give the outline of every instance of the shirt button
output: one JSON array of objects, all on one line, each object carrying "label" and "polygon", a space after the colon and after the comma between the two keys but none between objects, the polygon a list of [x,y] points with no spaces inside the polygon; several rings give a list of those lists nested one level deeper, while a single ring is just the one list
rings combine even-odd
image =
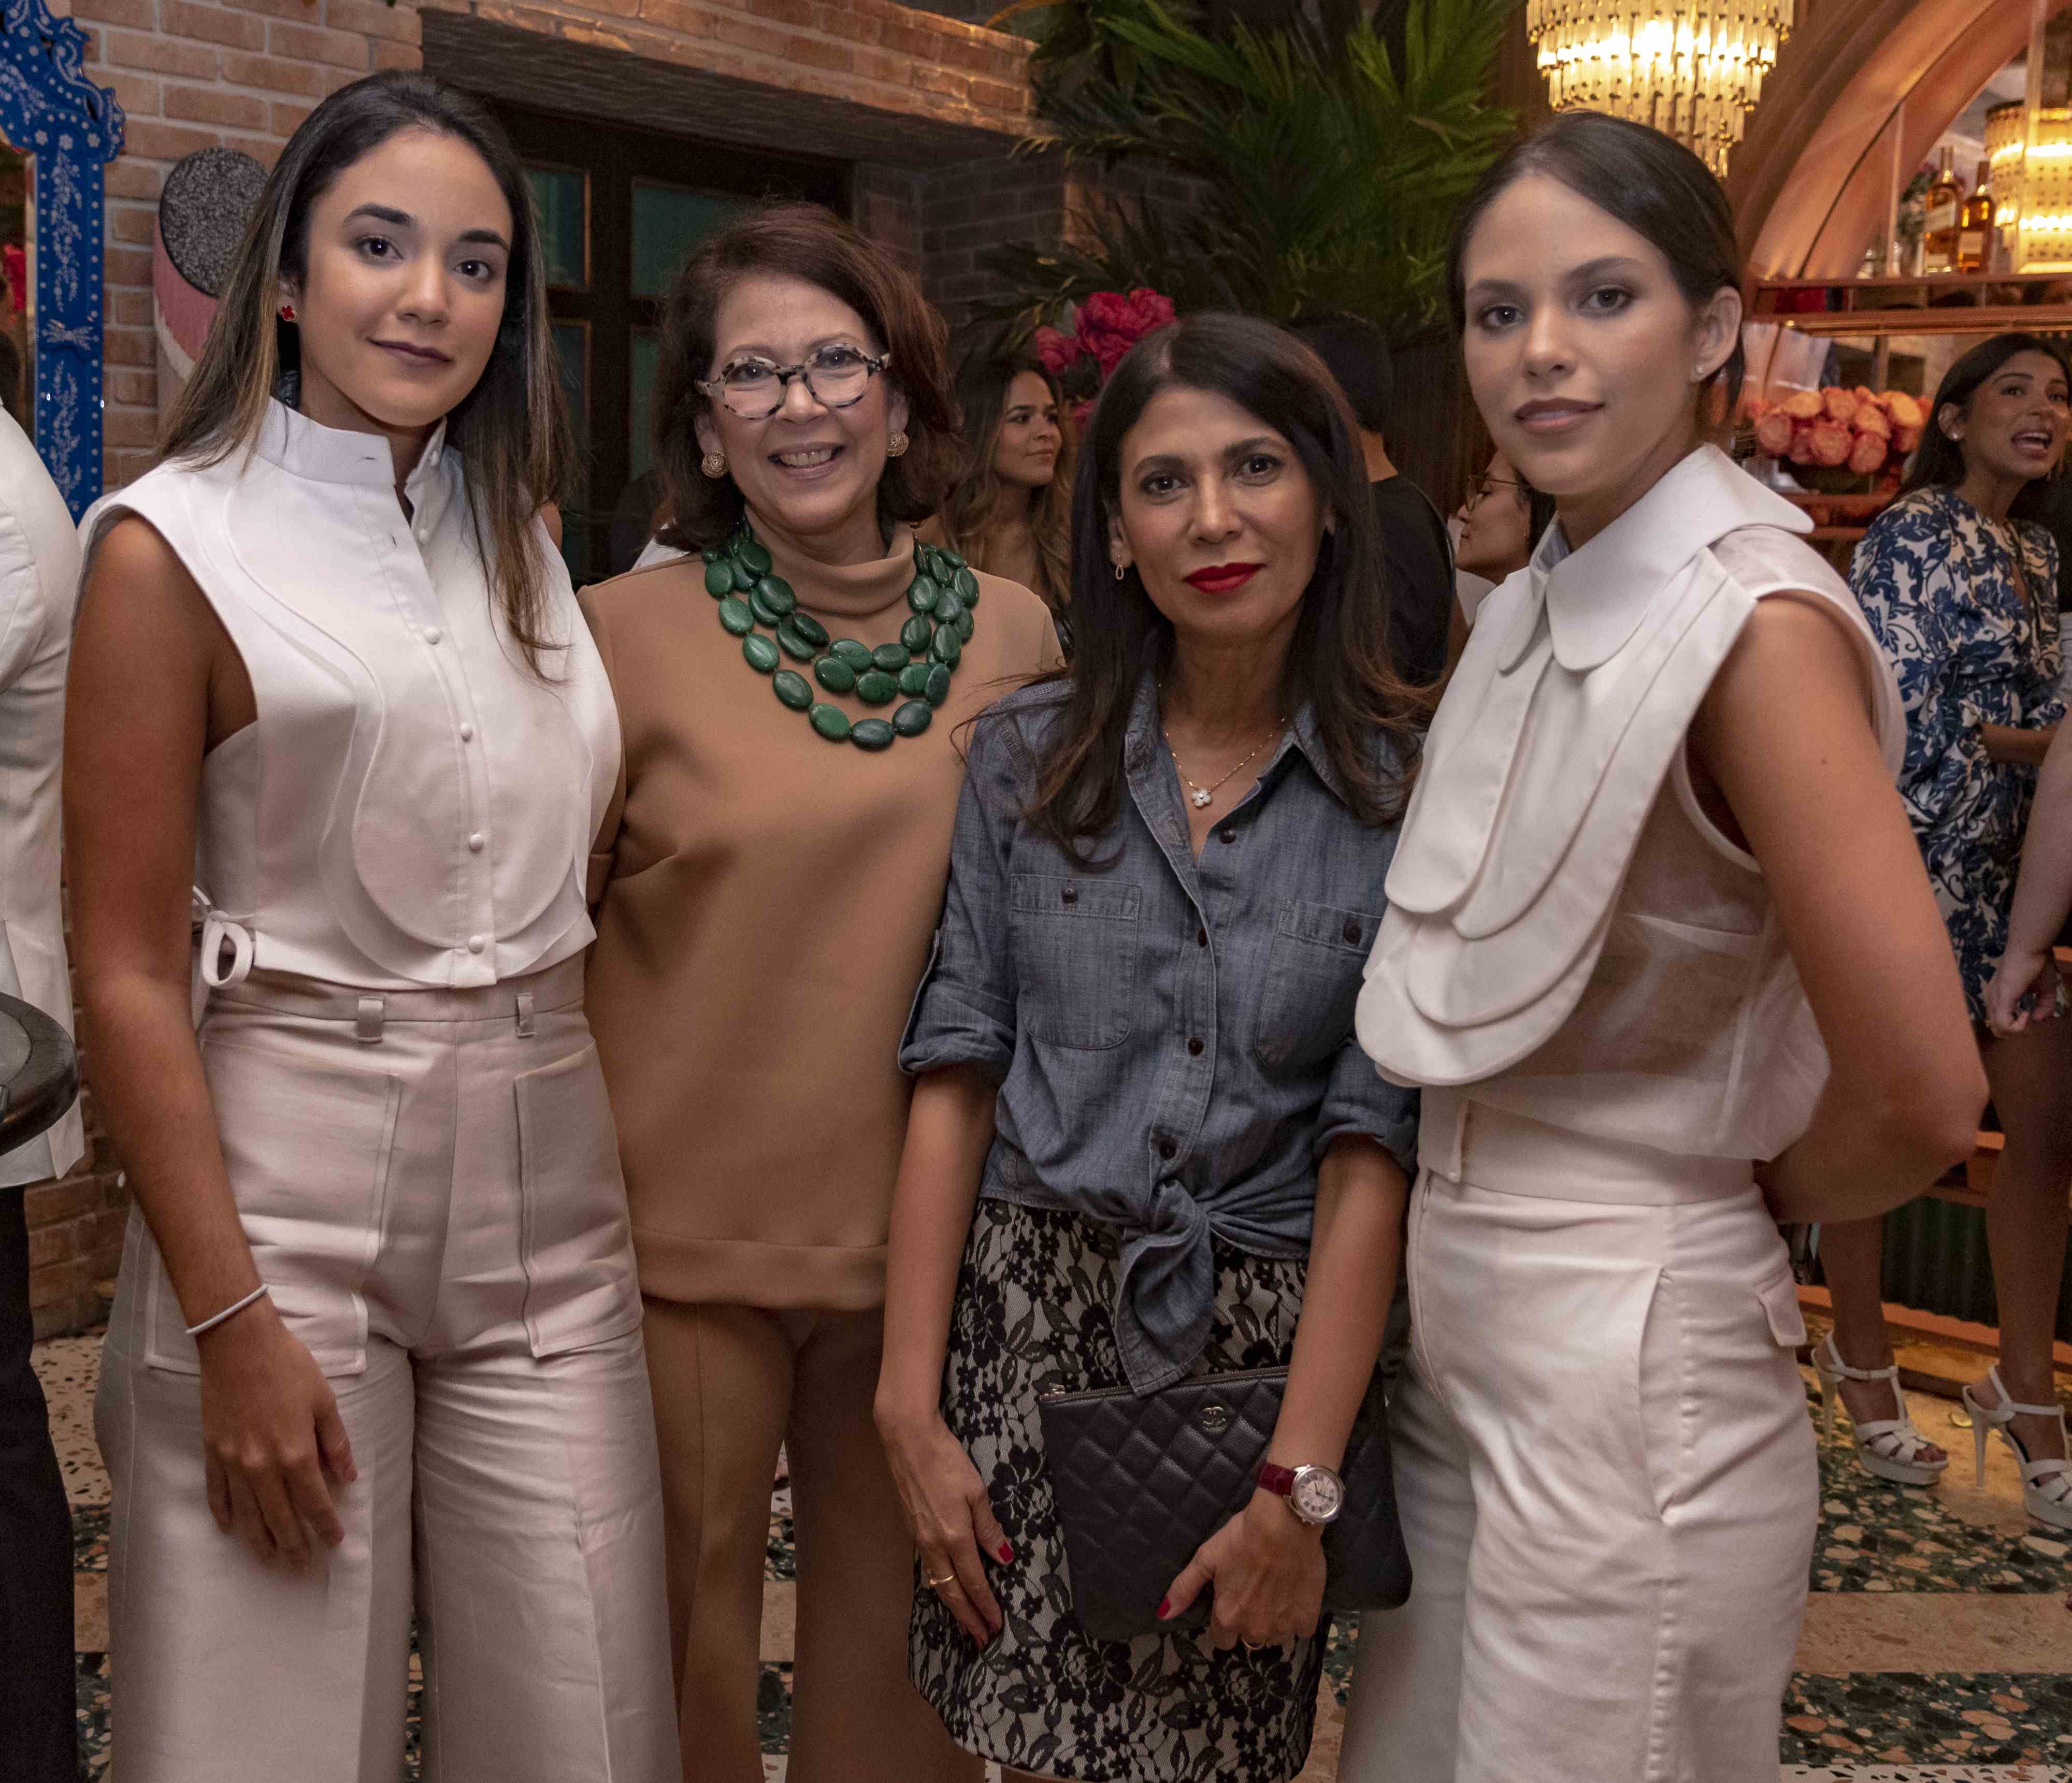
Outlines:
[{"label": "shirt button", "polygon": [[428,644],[436,646],[442,641],[442,633],[439,628],[434,627],[426,628],[423,634],[425,640]]},{"label": "shirt button", "polygon": [[1196,938],[1197,947],[1206,947],[1208,943],[1208,939],[1205,927],[1198,927]]},{"label": "shirt button", "polygon": [[1190,1037],[1186,1042],[1188,1053],[1193,1056],[1199,1056],[1204,1051],[1204,1041],[1198,1037]]},{"label": "shirt button", "polygon": [[475,728],[471,722],[465,722],[461,725],[459,734],[464,742],[472,741],[475,734]]},{"label": "shirt button", "polygon": [[1157,1146],[1158,1154],[1162,1160],[1170,1161],[1177,1155],[1178,1144],[1170,1137],[1159,1140]]},{"label": "shirt button", "polygon": [[1344,941],[1350,945],[1357,944],[1361,936],[1361,926],[1356,919],[1349,918],[1343,926],[1342,935]]},{"label": "shirt button", "polygon": [[1219,832],[1219,840],[1226,844],[1234,844],[1237,838],[1237,833],[1234,827],[1227,826]]},{"label": "shirt button", "polygon": [[467,845],[471,852],[480,852],[484,846],[485,839],[481,832],[473,832],[468,838]]},{"label": "shirt button", "polygon": [[1079,889],[1075,885],[1067,885],[1061,889],[1061,902],[1067,906],[1075,906],[1079,900]]},{"label": "shirt button", "polygon": [[479,955],[483,951],[487,944],[486,939],[483,935],[477,934],[470,936],[467,943],[468,951],[472,954]]}]

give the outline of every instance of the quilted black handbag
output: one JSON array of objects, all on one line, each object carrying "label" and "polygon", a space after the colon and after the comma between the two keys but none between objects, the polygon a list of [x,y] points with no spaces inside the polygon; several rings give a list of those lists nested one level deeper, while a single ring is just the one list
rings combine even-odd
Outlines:
[{"label": "quilted black handbag", "polygon": [[[1278,1367],[1194,1377],[1144,1396],[1124,1387],[1048,1395],[1038,1400],[1047,1469],[1064,1542],[1073,1610],[1093,1639],[1118,1641],[1153,1632],[1198,1629],[1210,1619],[1210,1589],[1180,1616],[1161,1622],[1155,1613],[1169,1586],[1208,1538],[1248,1502],[1281,1408],[1289,1371]],[[1326,1610],[1347,1613],[1400,1606],[1410,1594],[1411,1575],[1394,1499],[1382,1378],[1378,1369],[1351,1432],[1340,1474],[1346,1490],[1341,1514],[1324,1530]]]}]

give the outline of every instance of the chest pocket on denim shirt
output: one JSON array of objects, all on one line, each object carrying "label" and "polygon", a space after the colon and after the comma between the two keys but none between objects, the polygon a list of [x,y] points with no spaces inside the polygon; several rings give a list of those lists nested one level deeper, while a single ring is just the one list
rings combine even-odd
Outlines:
[{"label": "chest pocket on denim shirt", "polygon": [[1049,1044],[1083,1050],[1106,1050],[1119,1046],[1131,1033],[1138,986],[1142,891],[1139,885],[1101,876],[1073,877],[1020,874],[1010,880],[1010,900],[1021,1021],[1030,1037]]},{"label": "chest pocket on denim shirt", "polygon": [[1364,965],[1380,924],[1379,914],[1301,900],[1287,900],[1279,904],[1259,1006],[1254,1053],[1260,1063],[1274,1067],[1314,1062],[1334,1052],[1350,1033]]}]

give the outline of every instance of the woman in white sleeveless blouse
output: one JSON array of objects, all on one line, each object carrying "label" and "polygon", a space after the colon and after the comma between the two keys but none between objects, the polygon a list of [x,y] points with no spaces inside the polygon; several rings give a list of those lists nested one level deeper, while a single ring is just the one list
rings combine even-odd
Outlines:
[{"label": "woman in white sleeveless blouse", "polygon": [[1892,782],[1902,733],[1895,691],[1844,584],[1795,536],[1807,523],[1703,441],[1703,419],[1739,384],[1740,276],[1725,195],[1697,158],[1667,138],[1611,117],[1568,114],[1498,162],[1461,216],[1449,272],[1476,401],[1505,457],[1558,506],[1531,563],[1489,596],[1433,725],[1359,1010],[1359,1038],[1388,1078],[1425,1087],[1408,1249],[1413,1350],[1392,1414],[1401,1510],[1416,1577],[1411,1604],[1363,1627],[1341,1777],[1363,1783],[1748,1783],[1776,1774],[1779,1709],[1802,1613],[1818,1504],[1814,1445],[1793,1352],[1804,1336],[1775,1216],[1805,1220],[1887,1207],[1967,1152],[1984,1091],[1947,943]]},{"label": "woman in white sleeveless blouse", "polygon": [[[135,1193],[96,1418],[113,1483],[110,1599],[115,1732],[125,1783],[372,1783],[400,1773],[413,1618],[423,1664],[426,1774],[500,1783],[676,1783],[677,1759],[663,1589],[660,1485],[625,1201],[602,1078],[582,1008],[586,858],[619,766],[617,717],[604,670],[538,511],[568,463],[540,261],[522,171],[487,116],[421,74],[364,80],[327,100],[283,150],[158,467],[92,511],[68,723],[65,803],[88,1057]],[[190,1022],[190,891],[200,938]]]}]

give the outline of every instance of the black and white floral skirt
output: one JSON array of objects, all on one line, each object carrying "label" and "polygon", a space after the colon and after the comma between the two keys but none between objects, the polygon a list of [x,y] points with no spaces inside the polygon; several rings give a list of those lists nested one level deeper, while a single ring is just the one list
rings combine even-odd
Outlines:
[{"label": "black and white floral skirt", "polygon": [[[960,1745],[1014,1769],[1084,1783],[1281,1783],[1301,1769],[1309,1748],[1327,1627],[1293,1649],[1215,1652],[1190,1634],[1149,1635],[1128,1642],[1097,1642],[1085,1634],[1072,1612],[1063,1539],[1046,1476],[1038,1403],[1040,1393],[1117,1386],[1124,1380],[1109,1317],[1119,1272],[1113,1229],[1078,1215],[981,1199],[963,1260],[948,1340],[944,1415],[985,1480],[1014,1559],[988,1567],[1005,1626],[990,1647],[978,1649],[917,1576],[909,1663],[912,1679]],[[1307,1265],[1251,1255],[1218,1243],[1215,1321],[1198,1373],[1286,1365],[1291,1354]]]}]

